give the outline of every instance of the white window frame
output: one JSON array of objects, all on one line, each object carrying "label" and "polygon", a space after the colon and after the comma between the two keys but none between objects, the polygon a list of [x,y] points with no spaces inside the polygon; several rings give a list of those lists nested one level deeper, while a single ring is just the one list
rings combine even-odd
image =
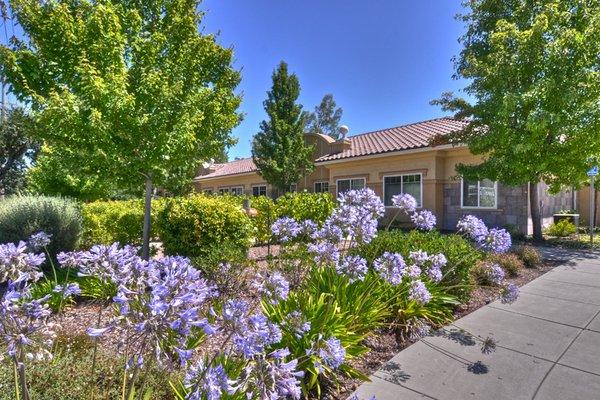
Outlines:
[{"label": "white window frame", "polygon": [[289,192],[290,192],[294,193],[298,191],[298,187],[297,183],[293,183],[291,184],[290,184],[289,188]]},{"label": "white window frame", "polygon": [[[233,195],[240,196],[244,195],[244,187],[243,185],[239,185],[237,186],[233,186],[229,188],[229,193]],[[237,193],[238,190],[240,190],[240,193]]]},{"label": "white window frame", "polygon": [[[362,177],[358,177],[360,178],[342,178],[336,179],[336,196],[338,196],[340,194],[339,189],[339,182],[349,180],[347,181],[358,180],[362,180],[363,182],[363,188],[366,188],[366,178]],[[348,190],[352,190],[352,184],[350,181],[350,189]]]},{"label": "white window frame", "polygon": [[[423,206],[423,173],[419,172],[415,173],[395,174],[385,175],[382,177],[383,195],[382,199],[386,208],[398,208],[393,205],[385,205],[385,200],[386,196],[385,191],[386,191],[385,184],[385,178],[392,177],[399,177],[419,175],[420,177],[420,197],[421,198],[417,199],[419,205],[416,207],[420,210]],[[404,193],[403,186],[403,180],[401,180],[401,193]]]},{"label": "white window frame", "polygon": [[208,195],[212,195],[213,193],[213,189],[211,188],[206,188],[208,189],[203,189],[202,192],[203,194]]},{"label": "white window frame", "polygon": [[230,194],[230,188],[228,187],[221,187],[219,188],[218,189],[218,193],[221,195]]},{"label": "white window frame", "polygon": [[[261,184],[257,185],[252,185],[252,195],[255,196],[259,196],[264,195],[262,194],[260,194],[260,189],[260,188],[264,188],[264,194],[265,197],[267,194],[267,185]],[[259,193],[258,195],[256,195],[254,194],[254,190],[255,188],[258,189]]]},{"label": "white window frame", "polygon": [[464,206],[464,178],[461,177],[460,189],[461,197],[461,209],[473,209],[492,210],[497,209],[498,203],[498,182],[494,180],[495,201],[494,206],[490,206],[486,207],[482,206],[479,206],[480,202],[480,180],[477,181],[477,200],[478,206]]},{"label": "white window frame", "polygon": [[[315,181],[313,187],[314,194],[315,193],[325,193],[329,192],[329,181],[323,180],[325,181]],[[327,184],[327,191],[323,191],[317,192],[317,184],[319,184],[322,186],[323,184]]]}]

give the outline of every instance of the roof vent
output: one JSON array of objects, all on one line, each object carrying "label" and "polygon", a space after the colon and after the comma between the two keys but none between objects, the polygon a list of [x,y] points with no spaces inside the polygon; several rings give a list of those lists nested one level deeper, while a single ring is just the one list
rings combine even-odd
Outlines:
[{"label": "roof vent", "polygon": [[349,131],[349,129],[347,125],[343,125],[339,127],[340,139],[342,140],[346,139],[346,137]]}]

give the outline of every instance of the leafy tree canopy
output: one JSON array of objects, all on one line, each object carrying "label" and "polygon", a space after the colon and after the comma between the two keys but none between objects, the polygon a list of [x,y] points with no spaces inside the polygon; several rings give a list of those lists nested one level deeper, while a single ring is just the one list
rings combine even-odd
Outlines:
[{"label": "leafy tree canopy", "polygon": [[302,112],[302,106],[296,103],[300,93],[300,87],[297,75],[288,73],[288,65],[282,61],[272,75],[273,85],[271,90],[267,92],[267,98],[263,103],[269,119],[262,121],[260,125],[260,131],[254,137],[252,152],[253,159],[261,175],[271,184],[284,192],[288,191],[291,185],[297,182],[313,170],[312,156],[313,148],[304,143],[304,131],[306,114]]},{"label": "leafy tree canopy", "polygon": [[0,119],[0,192],[7,194],[13,194],[23,189],[25,182],[25,174],[28,167],[34,162],[39,150],[39,144],[33,139],[35,128],[35,124],[32,118],[21,108],[12,108],[3,111],[4,118]]},{"label": "leafy tree canopy", "polygon": [[326,94],[319,105],[315,107],[314,112],[309,114],[307,118],[307,131],[311,133],[320,133],[328,135],[336,139],[339,137],[339,125],[343,112],[342,108],[336,108],[337,106],[332,94]]},{"label": "leafy tree canopy", "polygon": [[589,166],[588,157],[600,154],[600,3],[596,0],[471,0],[464,3],[470,11],[460,17],[466,25],[466,32],[460,39],[463,49],[456,61],[456,76],[470,81],[465,90],[473,102],[446,93],[433,103],[456,113],[457,117],[471,119],[468,128],[455,139],[468,144],[472,153],[484,155],[484,161],[478,165],[461,165],[458,171],[469,178],[485,177],[511,184],[545,181],[556,190],[564,185],[579,185],[585,178],[585,172]]},{"label": "leafy tree canopy", "polygon": [[150,0],[141,2],[125,0],[81,1],[75,2],[64,0],[41,2],[37,0],[12,0],[10,5],[26,36],[25,40],[14,39],[11,45],[0,48],[0,64],[14,94],[21,101],[30,104],[42,128],[38,136],[58,152],[74,155],[61,164],[75,175],[82,163],[86,163],[86,169],[110,178],[115,186],[124,189],[141,186],[147,176],[155,185],[176,190],[189,183],[200,160],[216,156],[225,145],[234,144],[229,133],[241,120],[237,110],[241,99],[233,92],[240,80],[240,74],[232,68],[232,50],[223,48],[216,43],[214,36],[201,34],[199,30],[202,15],[197,12],[198,0]]}]

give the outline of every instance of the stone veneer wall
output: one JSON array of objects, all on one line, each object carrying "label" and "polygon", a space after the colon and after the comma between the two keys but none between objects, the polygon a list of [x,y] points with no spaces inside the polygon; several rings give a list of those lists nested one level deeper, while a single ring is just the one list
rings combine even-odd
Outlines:
[{"label": "stone veneer wall", "polygon": [[514,187],[498,184],[498,207],[494,209],[461,208],[461,186],[460,182],[444,183],[444,207],[442,228],[446,230],[455,230],[457,222],[464,215],[471,214],[481,218],[488,226],[495,227],[505,227],[509,225],[523,234],[528,232],[528,208],[527,185]]},{"label": "stone veneer wall", "polygon": [[542,226],[547,226],[553,222],[553,214],[554,214],[562,210],[570,210],[577,207],[577,203],[573,204],[573,190],[564,190],[555,195],[550,195],[548,192],[548,186],[542,182],[539,186],[539,197],[541,204]]}]

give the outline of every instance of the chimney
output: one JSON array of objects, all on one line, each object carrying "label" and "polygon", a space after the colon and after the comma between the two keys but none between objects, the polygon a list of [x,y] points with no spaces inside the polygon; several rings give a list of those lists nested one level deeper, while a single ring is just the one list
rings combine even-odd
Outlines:
[{"label": "chimney", "polygon": [[352,145],[351,140],[347,138],[347,133],[348,135],[349,130],[348,126],[344,125],[339,127],[340,138],[330,145],[333,153],[338,153],[351,149]]}]

